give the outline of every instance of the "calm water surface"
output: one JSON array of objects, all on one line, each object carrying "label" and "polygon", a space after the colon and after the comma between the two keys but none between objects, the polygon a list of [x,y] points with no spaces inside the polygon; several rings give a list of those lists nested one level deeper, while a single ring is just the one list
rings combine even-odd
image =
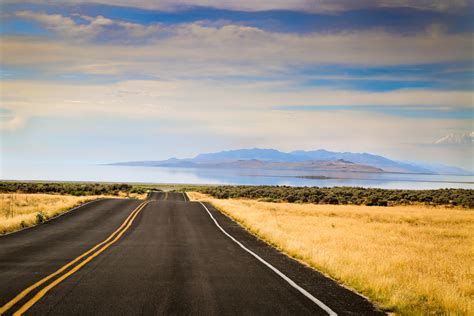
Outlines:
[{"label": "calm water surface", "polygon": [[[474,176],[468,176],[426,175],[410,174],[331,172],[327,171],[315,172],[287,170],[257,170],[211,169],[174,168],[91,165],[63,165],[37,164],[28,166],[22,165],[3,167],[0,171],[0,178],[4,180],[41,180],[74,181],[132,182],[159,183],[204,184],[227,184],[260,185],[318,186],[322,187],[343,186],[352,186],[397,189],[426,189],[449,188],[463,188],[474,189]],[[334,179],[306,179],[296,177],[309,175],[330,177]]]}]

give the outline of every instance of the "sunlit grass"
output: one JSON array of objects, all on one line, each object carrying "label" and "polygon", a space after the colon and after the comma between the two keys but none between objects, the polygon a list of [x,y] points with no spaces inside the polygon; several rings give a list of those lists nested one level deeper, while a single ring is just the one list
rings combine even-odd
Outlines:
[{"label": "sunlit grass", "polygon": [[408,315],[428,314],[432,313],[474,315],[474,212],[470,210],[414,206],[384,207],[274,203],[261,202],[253,200],[217,199],[197,193],[190,193],[190,198],[208,201],[243,225],[252,232],[289,255],[296,258],[325,273],[342,283],[365,295],[385,309]]},{"label": "sunlit grass", "polygon": [[[80,196],[80,197],[68,195],[10,193],[8,194],[0,194],[0,234],[17,230],[35,225],[43,221],[60,214],[69,209],[80,204],[106,196]],[[147,195],[130,195],[130,197],[143,198]],[[121,194],[120,197],[128,197],[124,194]],[[117,199],[117,196],[112,197]]]}]

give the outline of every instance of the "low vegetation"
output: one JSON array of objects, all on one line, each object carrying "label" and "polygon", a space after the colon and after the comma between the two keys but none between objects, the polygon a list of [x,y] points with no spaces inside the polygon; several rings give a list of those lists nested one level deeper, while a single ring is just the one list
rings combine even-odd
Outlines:
[{"label": "low vegetation", "polygon": [[26,194],[20,193],[4,194],[0,194],[0,234],[2,234],[28,227],[44,222],[53,217],[79,204],[98,198],[100,196],[91,196],[85,197],[69,196],[45,194]]},{"label": "low vegetation", "polygon": [[99,198],[109,197],[130,198],[145,199],[148,191],[175,190],[181,190],[183,185],[165,184],[156,185],[150,184],[131,184],[109,183],[73,182],[30,182],[0,181],[0,234],[14,231],[41,223],[75,206],[85,202]]},{"label": "low vegetation", "polygon": [[3,182],[0,182],[0,193],[37,193],[56,194],[80,196],[97,195],[110,195],[117,196],[131,194],[144,194],[149,188],[145,185],[135,185],[111,183],[87,183],[65,182],[12,182],[7,181]]},{"label": "low vegetation", "polygon": [[151,185],[137,185],[110,183],[88,183],[66,182],[21,182],[5,181],[0,183],[0,234],[14,231],[41,223],[79,204],[99,198],[108,197],[132,198],[145,199],[147,190],[161,190]]},{"label": "low vegetation", "polygon": [[[265,202],[247,199],[219,199],[199,193],[189,193],[190,198],[208,201],[252,232],[292,257],[300,260],[370,298],[385,310],[407,315],[447,314],[458,315],[474,315],[474,273],[474,211],[458,208],[415,206],[373,207],[350,205],[326,205]],[[272,191],[274,198],[281,198],[287,188],[265,188],[261,191],[252,191],[258,188],[239,188],[221,187],[216,190],[206,189],[218,196],[230,197],[234,195],[248,197],[265,198]],[[338,196],[343,192],[336,189],[331,192]],[[301,195],[301,199],[312,199]],[[357,193],[363,190],[355,189]]]},{"label": "low vegetation", "polygon": [[368,188],[346,187],[333,187],[329,188],[307,187],[269,186],[208,186],[208,187],[193,188],[202,193],[208,194],[216,198],[222,199],[231,198],[242,198],[257,199],[269,202],[308,203],[319,204],[362,205],[373,206],[384,206],[407,205],[454,206],[468,208],[474,208],[474,190],[464,189],[413,190],[395,190]]}]

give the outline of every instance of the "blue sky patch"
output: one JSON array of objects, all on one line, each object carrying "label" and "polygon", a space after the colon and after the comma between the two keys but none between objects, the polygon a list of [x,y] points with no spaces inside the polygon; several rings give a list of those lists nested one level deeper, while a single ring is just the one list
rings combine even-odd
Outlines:
[{"label": "blue sky patch", "polygon": [[[24,10],[69,16],[76,14],[92,16],[102,16],[112,19],[122,20],[146,25],[156,23],[168,25],[206,21],[211,22],[226,21],[230,23],[251,26],[273,32],[288,32],[297,33],[354,31],[372,29],[383,29],[393,32],[408,34],[423,31],[430,25],[442,25],[447,31],[455,33],[472,32],[474,28],[473,15],[470,10],[454,13],[445,13],[407,8],[373,9],[354,10],[335,14],[321,14],[283,10],[259,11],[243,11],[219,9],[209,7],[189,6],[176,11],[163,11],[98,4],[51,5],[43,4],[6,4],[2,6],[3,12],[11,13]],[[16,31],[13,27],[8,31]]]}]

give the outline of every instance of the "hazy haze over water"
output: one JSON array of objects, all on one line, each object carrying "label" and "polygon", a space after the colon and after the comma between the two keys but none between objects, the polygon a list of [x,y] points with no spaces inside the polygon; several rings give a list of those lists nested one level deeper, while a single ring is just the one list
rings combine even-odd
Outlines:
[{"label": "hazy haze over water", "polygon": [[[474,176],[466,176],[434,175],[412,174],[329,172],[331,171],[310,172],[291,170],[253,170],[174,168],[93,165],[73,165],[33,164],[29,165],[21,164],[2,170],[0,176],[1,180],[34,180],[57,181],[86,181],[119,182],[168,183],[197,184],[275,185],[304,186],[349,186],[370,187],[390,189],[420,189],[461,188],[474,189]],[[307,179],[295,177],[309,175],[332,177],[334,179]]]}]

